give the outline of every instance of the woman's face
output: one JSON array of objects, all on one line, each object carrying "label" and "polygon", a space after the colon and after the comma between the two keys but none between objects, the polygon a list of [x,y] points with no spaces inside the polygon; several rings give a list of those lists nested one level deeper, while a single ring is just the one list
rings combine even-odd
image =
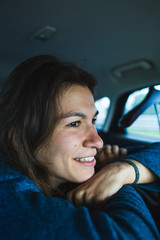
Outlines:
[{"label": "woman's face", "polygon": [[47,143],[40,149],[37,155],[39,159],[47,164],[49,168],[50,172],[53,177],[55,183],[58,185],[63,182],[70,181],[70,182],[81,183],[89,179],[94,173],[94,169],[96,162],[95,157],[97,148],[101,148],[103,146],[103,142],[97,133],[94,123],[96,119],[97,113],[93,97],[90,91],[87,87],[77,85],[73,85],[64,92],[60,100],[61,109],[60,113],[61,117],[51,137]]}]

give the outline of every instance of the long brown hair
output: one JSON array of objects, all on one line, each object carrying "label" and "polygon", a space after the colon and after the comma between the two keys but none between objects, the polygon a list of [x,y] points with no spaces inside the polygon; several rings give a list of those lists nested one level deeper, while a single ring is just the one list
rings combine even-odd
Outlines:
[{"label": "long brown hair", "polygon": [[36,152],[45,142],[50,136],[53,133],[56,122],[57,124],[58,110],[58,100],[62,91],[73,84],[77,84],[88,87],[92,93],[95,85],[95,79],[89,74],[75,65],[70,63],[66,63],[59,60],[56,57],[48,55],[41,55],[30,58],[21,64],[10,74],[1,91],[0,96],[0,148],[7,156],[7,163],[22,173],[32,178],[44,193],[48,195],[52,195],[51,185],[47,167],[36,159]]}]

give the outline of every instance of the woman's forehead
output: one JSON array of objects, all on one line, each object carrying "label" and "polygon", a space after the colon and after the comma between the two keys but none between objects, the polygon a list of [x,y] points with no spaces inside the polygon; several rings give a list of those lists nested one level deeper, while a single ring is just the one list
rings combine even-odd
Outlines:
[{"label": "woman's forehead", "polygon": [[65,114],[69,112],[77,112],[94,111],[95,113],[96,109],[93,96],[90,90],[86,87],[77,85],[74,85],[72,86],[63,92],[62,96],[60,96],[60,104],[61,114]]},{"label": "woman's forehead", "polygon": [[77,103],[77,101],[82,102],[86,100],[89,100],[90,102],[94,102],[93,94],[91,92],[88,87],[84,86],[77,85],[73,85],[71,86],[67,89],[63,91],[62,96],[61,94],[60,99],[61,103],[69,102],[73,102],[74,99]]}]

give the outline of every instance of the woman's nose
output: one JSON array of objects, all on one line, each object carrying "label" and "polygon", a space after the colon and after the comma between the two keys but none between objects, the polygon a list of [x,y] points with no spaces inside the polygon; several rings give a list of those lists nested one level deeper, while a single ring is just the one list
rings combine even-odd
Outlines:
[{"label": "woman's nose", "polygon": [[94,125],[89,129],[88,129],[86,133],[86,137],[83,143],[84,147],[89,147],[96,148],[98,149],[103,147],[103,141],[99,135],[98,134],[96,129]]}]

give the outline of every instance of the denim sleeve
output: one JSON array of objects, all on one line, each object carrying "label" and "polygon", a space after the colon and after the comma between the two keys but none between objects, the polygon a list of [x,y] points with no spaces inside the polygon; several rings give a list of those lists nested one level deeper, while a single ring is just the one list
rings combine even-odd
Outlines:
[{"label": "denim sleeve", "polygon": [[129,148],[128,155],[127,154],[126,158],[130,158],[136,160],[141,163],[145,166],[151,170],[159,177],[160,177],[160,143],[152,143],[154,144],[149,144],[144,146],[140,146],[133,148]]}]

